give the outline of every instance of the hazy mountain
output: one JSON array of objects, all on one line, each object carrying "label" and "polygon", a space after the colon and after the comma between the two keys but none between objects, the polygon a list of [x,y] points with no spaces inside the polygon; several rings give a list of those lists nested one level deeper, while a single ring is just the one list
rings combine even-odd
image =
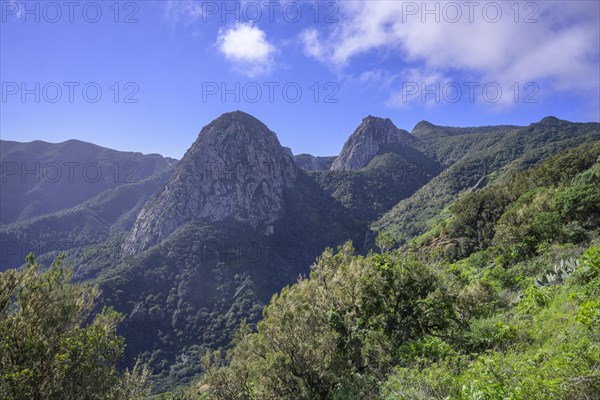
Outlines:
[{"label": "hazy mountain", "polygon": [[319,156],[315,156],[308,154],[301,154],[297,155],[294,155],[294,159],[298,167],[302,169],[311,171],[318,170],[329,170],[336,156],[327,156],[323,157]]},{"label": "hazy mountain", "polygon": [[0,207],[0,224],[7,224],[72,207],[106,190],[125,184],[137,182],[160,173],[177,161],[172,159],[163,157],[157,154],[144,155],[136,152],[123,152],[101,147],[93,144],[75,140],[55,144],[39,141],[24,143],[9,141],[0,141],[1,175],[2,189]]},{"label": "hazy mountain", "polygon": [[76,206],[59,211],[0,226],[0,270],[17,267],[23,263],[27,254],[32,251],[39,257],[47,253],[51,256],[60,251],[67,250],[71,252],[83,249],[91,245],[101,243],[115,236],[129,231],[132,227],[137,215],[147,200],[164,185],[173,172],[173,165],[161,172],[135,183],[126,183],[104,191]]}]

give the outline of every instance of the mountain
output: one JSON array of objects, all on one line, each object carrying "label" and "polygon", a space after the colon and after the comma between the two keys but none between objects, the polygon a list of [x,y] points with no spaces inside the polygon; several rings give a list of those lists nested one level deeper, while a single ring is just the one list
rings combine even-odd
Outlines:
[{"label": "mountain", "polygon": [[[46,264],[61,250],[66,250],[68,259],[76,266],[75,278],[98,283],[103,293],[100,306],[111,306],[126,316],[118,331],[126,338],[126,363],[131,366],[137,357],[153,368],[157,392],[175,386],[201,372],[200,357],[211,349],[231,346],[234,331],[244,319],[253,327],[262,317],[262,309],[276,292],[310,273],[311,266],[326,247],[335,248],[350,239],[359,254],[368,255],[379,231],[390,234],[398,245],[415,239],[437,251],[444,248],[444,237],[435,236],[433,242],[418,237],[432,228],[439,229],[449,216],[451,205],[469,193],[477,194],[491,185],[501,186],[517,173],[533,168],[561,151],[599,140],[599,124],[582,124],[548,118],[525,127],[511,126],[460,128],[437,126],[423,120],[409,133],[396,127],[389,119],[366,117],[345,143],[339,156],[334,159],[292,154],[266,125],[246,113],[238,111],[224,114],[203,128],[180,162],[163,159],[165,168],[150,168],[146,178],[88,193],[86,200],[27,219],[24,212],[18,221],[0,225],[1,268],[19,266],[28,250],[34,250],[40,262]],[[479,235],[455,230],[457,254],[478,246]],[[47,153],[33,151],[38,144],[34,141],[26,162],[41,163]],[[92,151],[81,164],[102,158]],[[27,208],[27,196],[21,206]],[[3,183],[2,203],[6,194]],[[47,192],[54,187],[42,186]]]},{"label": "mountain", "polygon": [[[475,128],[455,128],[437,127],[430,124],[418,124],[415,134],[426,146],[428,153],[440,161],[447,163],[453,162],[449,167],[421,188],[412,196],[401,201],[372,224],[372,229],[376,232],[383,231],[389,233],[399,244],[423,233],[437,222],[437,217],[444,218],[440,212],[457,198],[461,193],[480,189],[506,174],[517,172],[534,166],[561,151],[600,139],[600,123],[574,123],[551,117],[547,117],[538,122],[525,127],[504,126]],[[371,241],[375,235],[370,235]]]},{"label": "mountain", "polygon": [[222,115],[204,127],[167,182],[142,207],[130,232],[123,236],[113,237],[78,253],[78,264],[84,266],[78,275],[89,276],[95,271],[103,292],[103,305],[109,305],[127,315],[120,332],[129,339],[126,354],[128,362],[139,356],[150,364],[160,378],[159,385],[169,385],[200,372],[197,360],[207,349],[230,345],[234,328],[245,318],[251,323],[259,322],[261,308],[277,290],[296,281],[299,276],[309,272],[311,263],[328,246],[338,246],[349,238],[360,243],[368,226],[357,218],[317,183],[312,177],[296,166],[290,152],[281,146],[275,134],[262,123],[250,115],[238,111]]},{"label": "mountain", "polygon": [[292,186],[297,178],[298,171],[293,159],[281,146],[275,134],[259,121],[248,114],[237,111],[221,116],[202,129],[197,139],[177,166],[177,170],[164,187],[144,206],[137,219],[131,234],[127,239],[123,248],[126,254],[133,255],[161,241],[183,224],[191,220],[220,221],[230,218],[236,221],[248,224],[265,236],[273,233],[273,223],[282,217],[284,210],[284,190]]},{"label": "mountain", "polygon": [[423,143],[417,138],[398,128],[388,119],[367,116],[345,143],[342,150],[329,171],[319,170],[308,172],[311,177],[346,209],[350,211],[359,224],[362,233],[367,232],[369,224],[391,208],[401,200],[410,196],[418,189],[443,170],[443,165],[425,153]]},{"label": "mountain", "polygon": [[370,160],[379,153],[388,150],[392,150],[397,153],[402,153],[411,147],[409,146],[418,141],[407,132],[397,128],[389,118],[385,119],[371,116],[362,119],[362,122],[346,142],[343,147],[342,150],[331,166],[331,170],[336,171],[343,171],[359,169],[367,166]]},{"label": "mountain", "polygon": [[155,154],[145,155],[134,152],[123,152],[105,148],[90,143],[74,140],[54,144],[41,141],[25,143],[2,140],[0,144],[0,157],[2,161],[1,181],[3,190],[1,195],[0,212],[0,225],[8,224],[72,207],[104,191],[125,184],[137,182],[160,173],[174,164],[176,160]]}]

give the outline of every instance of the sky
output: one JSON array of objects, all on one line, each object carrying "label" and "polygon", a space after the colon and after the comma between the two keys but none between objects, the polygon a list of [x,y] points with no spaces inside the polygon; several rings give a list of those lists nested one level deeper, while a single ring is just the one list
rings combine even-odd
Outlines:
[{"label": "sky", "polygon": [[338,1],[64,1],[1,1],[0,6],[0,137],[5,140],[59,142],[74,138],[114,149],[155,153],[180,159],[195,140],[201,128],[224,112],[243,110],[263,121],[295,154],[336,155],[364,117],[371,115],[390,118],[397,126],[409,131],[421,120],[445,126],[476,126],[506,124],[527,125],[549,115],[570,121],[600,121],[600,2],[596,1]]}]

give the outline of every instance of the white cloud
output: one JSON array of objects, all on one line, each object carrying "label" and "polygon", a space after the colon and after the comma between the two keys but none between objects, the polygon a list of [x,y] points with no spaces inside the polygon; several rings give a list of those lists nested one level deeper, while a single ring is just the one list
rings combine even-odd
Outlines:
[{"label": "white cloud", "polygon": [[388,71],[381,69],[376,69],[372,70],[368,70],[363,72],[359,75],[358,80],[362,83],[369,84],[373,84],[379,86],[389,87],[396,78],[396,76]]},{"label": "white cloud", "polygon": [[276,51],[275,46],[268,42],[264,31],[253,25],[248,23],[237,23],[231,27],[219,30],[217,44],[220,52],[241,72],[250,77],[270,72],[274,66],[274,55]]},{"label": "white cloud", "polygon": [[[511,82],[538,82],[551,91],[580,91],[597,95],[600,85],[600,3],[583,1],[563,2],[520,2],[518,22],[515,22],[514,2],[494,2],[502,5],[502,17],[495,23],[490,22],[495,15],[492,8],[485,15],[483,8],[488,2],[479,2],[471,20],[464,2],[453,2],[461,6],[462,15],[458,22],[450,23],[444,17],[445,2],[383,1],[355,2],[340,2],[340,23],[319,32],[312,28],[300,35],[306,55],[327,63],[337,71],[357,66],[352,62],[359,56],[392,52],[400,60],[397,70],[391,72],[396,75],[406,74],[402,79],[409,79],[410,68],[416,66],[422,69],[421,76],[433,78],[438,75],[455,79],[467,76],[483,82],[497,82],[504,87],[510,86]],[[436,23],[434,14],[423,14],[423,5],[439,8],[440,21]],[[538,23],[523,23],[531,13]],[[416,6],[418,10],[414,16],[406,12]]]},{"label": "white cloud", "polygon": [[321,61],[326,61],[325,50],[319,38],[319,32],[314,28],[309,28],[301,33],[301,39],[304,45],[304,51],[306,55],[317,59]]},{"label": "white cloud", "polygon": [[170,22],[176,23],[183,19],[187,23],[194,22],[204,15],[202,8],[202,3],[194,0],[169,0],[164,3],[164,15]]}]

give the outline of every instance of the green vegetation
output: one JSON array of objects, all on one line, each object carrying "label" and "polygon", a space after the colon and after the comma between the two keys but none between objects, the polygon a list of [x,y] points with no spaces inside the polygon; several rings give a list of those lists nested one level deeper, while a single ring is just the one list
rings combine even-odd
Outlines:
[{"label": "green vegetation", "polygon": [[[386,398],[515,399],[542,398],[596,398],[597,381],[597,265],[593,261],[600,232],[599,124],[576,124],[549,118],[527,127],[448,128],[422,123],[413,132],[421,139],[414,153],[384,148],[363,169],[348,171],[299,171],[293,186],[285,190],[285,214],[274,223],[272,236],[261,235],[247,225],[230,220],[212,222],[190,219],[160,243],[131,258],[121,252],[124,239],[141,207],[169,178],[172,166],[149,168],[148,178],[108,189],[71,208],[0,226],[4,267],[21,265],[25,251],[40,250],[37,263],[47,265],[63,249],[76,267],[72,279],[93,281],[103,291],[96,312],[104,305],[125,316],[117,329],[128,345],[115,337],[113,326],[105,336],[94,336],[92,310],[82,306],[80,321],[64,331],[75,348],[68,354],[81,360],[85,378],[98,375],[97,384],[126,379],[113,365],[132,368],[138,360],[152,370],[152,389],[167,399],[201,396],[224,399],[302,398],[363,399]],[[53,383],[42,383],[43,388],[68,388],[66,370],[54,355],[67,353],[60,339],[43,340]],[[15,393],[28,385],[16,375],[5,381],[0,397],[19,398]],[[18,316],[18,290],[4,314]],[[107,344],[101,354],[85,352],[89,343]],[[3,282],[25,273],[27,266],[2,275]],[[105,358],[110,373],[89,361]],[[51,278],[39,272],[22,275],[37,280]],[[98,397],[118,397],[119,388],[107,395],[98,389]],[[317,256],[323,254],[308,277],[304,276]],[[29,342],[10,348],[18,355]],[[331,252],[346,240],[355,243]],[[121,320],[110,310],[106,319]],[[205,374],[196,385],[185,387]]]},{"label": "green vegetation", "polygon": [[[312,271],[310,277],[276,295],[264,312],[263,319],[258,325],[258,333],[253,334],[244,328],[238,336],[235,348],[228,353],[229,367],[220,367],[219,353],[205,358],[207,370],[205,381],[213,398],[260,398],[303,399],[360,398],[377,391],[377,386],[397,361],[395,354],[397,344],[415,340],[425,335],[440,334],[453,325],[454,313],[451,307],[451,294],[437,273],[416,260],[404,260],[400,252],[373,254],[366,257],[354,256],[351,244],[345,244],[335,256],[329,249],[324,253]],[[237,386],[237,393],[232,397],[228,394]]]},{"label": "green vegetation", "polygon": [[482,188],[493,181],[501,181],[513,174],[530,168],[565,150],[600,139],[599,123],[585,123],[576,124],[550,117],[525,127],[511,129],[507,127],[471,128],[464,129],[439,127],[418,129],[415,133],[427,146],[426,150],[443,163],[454,163],[408,198],[401,201],[371,225],[376,232],[384,231],[393,236],[397,243],[402,244],[426,232],[439,222],[437,218],[442,211],[463,193]]},{"label": "green vegetation", "polygon": [[514,260],[535,254],[538,249],[542,249],[554,241],[580,243],[588,241],[600,224],[600,183],[598,168],[594,165],[600,155],[600,141],[589,145],[583,145],[553,157],[541,165],[513,176],[505,181],[490,185],[484,189],[465,195],[450,206],[451,218],[445,220],[433,229],[434,234],[429,233],[415,240],[412,244],[417,248],[426,248],[429,259],[442,258],[451,261],[469,256],[472,252],[482,250],[493,244],[501,251],[503,257],[508,257]]},{"label": "green vegetation", "polygon": [[219,399],[541,399],[600,399],[600,252],[598,248],[600,212],[600,143],[567,151],[526,172],[514,173],[500,184],[464,195],[449,208],[450,214],[431,231],[399,249],[391,250],[391,236],[382,233],[376,240],[382,252],[357,255],[349,242],[336,251],[326,250],[314,265],[310,275],[272,298],[256,328],[243,323],[236,336],[233,349],[210,352],[203,359],[205,374],[199,383],[189,388],[182,398]]},{"label": "green vegetation", "polygon": [[143,399],[149,392],[146,382],[149,371],[137,365],[130,371],[120,372],[116,367],[123,357],[124,339],[116,334],[115,329],[124,317],[108,307],[93,316],[95,301],[99,295],[99,290],[93,286],[70,283],[71,269],[64,266],[62,257],[57,258],[48,271],[42,272],[30,253],[25,267],[19,271],[10,269],[0,274],[0,399]]},{"label": "green vegetation", "polygon": [[360,223],[362,230],[365,230],[369,223],[379,217],[401,200],[409,197],[441,171],[441,166],[417,151],[408,148],[403,150],[391,149],[382,149],[369,163],[366,167],[358,170],[344,171],[316,171],[309,173],[322,189],[329,193],[347,209],[351,211],[354,218]]}]

